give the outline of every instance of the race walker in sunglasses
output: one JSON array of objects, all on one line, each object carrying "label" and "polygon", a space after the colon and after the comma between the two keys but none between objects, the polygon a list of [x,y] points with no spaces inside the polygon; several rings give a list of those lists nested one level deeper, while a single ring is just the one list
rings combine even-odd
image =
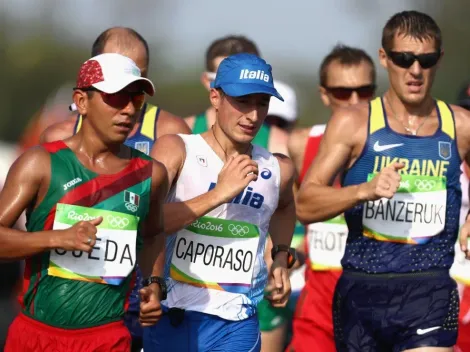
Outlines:
[{"label": "race walker in sunglasses", "polygon": [[[127,138],[125,144],[148,155],[157,138],[164,135],[181,133],[190,134],[190,130],[183,119],[170,113],[153,104],[146,102],[143,95],[134,95],[127,92],[118,92],[114,94],[101,93],[105,102],[111,106],[118,108],[128,103],[130,99],[139,111],[137,120]],[[131,28],[113,27],[104,31],[97,37],[92,46],[91,55],[95,56],[105,53],[117,53],[128,57],[134,61],[140,70],[143,77],[147,77],[149,65],[149,49],[148,44],[142,36]],[[132,352],[139,352],[142,348],[142,338],[143,330],[138,320],[140,300],[138,291],[142,286],[143,277],[137,265],[136,270],[135,286],[129,297],[129,306],[125,315],[125,321],[133,339],[132,346]],[[50,142],[67,138],[79,132],[83,124],[84,117],[75,111],[73,115],[65,121],[54,124],[43,132],[41,138],[42,142]]]},{"label": "race walker in sunglasses", "polygon": [[[348,236],[344,255],[341,261],[343,272],[337,284],[333,301],[333,318],[337,351],[452,351],[457,339],[459,299],[455,281],[448,274],[454,259],[454,245],[458,236],[461,198],[460,175],[461,160],[470,161],[470,113],[466,110],[433,98],[430,93],[436,72],[443,56],[441,31],[435,21],[428,15],[415,11],[405,11],[396,14],[389,19],[383,29],[379,61],[388,73],[389,87],[384,96],[374,99],[368,104],[360,104],[336,111],[329,121],[315,160],[305,176],[297,197],[297,217],[306,224],[323,221],[344,213],[348,228]],[[470,222],[466,222],[461,229],[461,249],[466,253]],[[332,181],[341,173],[341,188],[332,187]]]},{"label": "race walker in sunglasses", "polygon": [[[144,94],[154,95],[154,87],[151,81],[142,77],[138,68],[132,60],[119,54],[102,54],[87,60],[80,68],[73,94],[73,100],[80,114],[84,117],[82,129],[75,135],[67,139],[43,144],[26,151],[11,167],[5,185],[0,194],[0,236],[2,240],[0,255],[1,260],[26,258],[23,289],[20,298],[22,311],[9,328],[5,352],[22,352],[46,351],[71,352],[99,350],[123,352],[131,351],[131,339],[124,322],[128,296],[132,287],[136,262],[138,261],[145,276],[157,275],[155,261],[164,244],[163,227],[163,203],[168,191],[167,172],[163,165],[141,152],[123,145],[136,122]],[[141,323],[145,326],[154,325],[162,314],[159,301],[160,287],[154,284],[142,289]],[[25,209],[27,216],[27,233],[9,228]]]},{"label": "race walker in sunglasses", "polygon": [[[146,352],[159,351],[219,351],[260,352],[261,341],[257,310],[258,303],[263,299],[266,284],[268,293],[266,297],[274,307],[285,307],[291,291],[288,270],[295,264],[295,252],[290,246],[295,224],[293,189],[294,166],[288,157],[280,154],[272,154],[265,149],[252,143],[268,113],[270,99],[283,99],[274,86],[271,66],[256,55],[242,53],[229,56],[220,62],[215,80],[211,84],[209,95],[210,101],[215,110],[215,123],[208,131],[201,134],[165,136],[157,141],[150,155],[167,167],[171,187],[165,210],[165,232],[169,234],[166,245],[165,264],[165,276],[168,281],[168,296],[162,303],[165,314],[156,327],[144,330],[144,348]],[[264,258],[266,240],[269,232],[273,243],[271,254],[273,264],[268,272]],[[248,78],[241,77],[242,70],[249,70]],[[262,71],[269,77],[262,77],[256,73]],[[164,264],[160,257],[157,263]]]},{"label": "race walker in sunglasses", "polygon": [[[332,219],[307,225],[303,251],[307,258],[307,266],[305,275],[306,281],[298,302],[293,320],[293,336],[289,348],[298,352],[309,351],[336,352],[333,334],[332,302],[335,285],[341,273],[341,261],[346,243],[347,229],[344,216],[340,215]],[[340,109],[355,104],[366,103],[374,96],[376,74],[374,64],[369,55],[361,49],[338,44],[322,61],[319,72],[320,82],[319,90],[323,104],[334,113]],[[296,167],[298,177],[295,184],[299,187],[307,171],[317,154],[326,125],[321,124],[310,127],[294,130],[290,137],[288,146],[290,155]]]}]

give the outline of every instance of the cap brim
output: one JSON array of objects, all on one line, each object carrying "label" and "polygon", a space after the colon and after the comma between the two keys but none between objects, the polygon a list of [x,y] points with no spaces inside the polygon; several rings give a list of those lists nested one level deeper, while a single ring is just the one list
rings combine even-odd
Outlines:
[{"label": "cap brim", "polygon": [[144,92],[153,97],[155,90],[153,83],[149,79],[132,75],[124,75],[118,78],[120,79],[110,80],[104,81],[93,84],[93,87],[105,93],[112,94],[118,92],[126,87],[130,84],[136,82],[141,83],[143,88]]},{"label": "cap brim", "polygon": [[[221,84],[220,87],[226,95],[233,97],[237,97],[252,94],[267,94],[273,96],[282,101],[284,101],[283,97],[279,93],[275,88],[269,87],[265,85],[253,83],[234,83],[232,84]],[[211,84],[212,89],[213,88]]]}]

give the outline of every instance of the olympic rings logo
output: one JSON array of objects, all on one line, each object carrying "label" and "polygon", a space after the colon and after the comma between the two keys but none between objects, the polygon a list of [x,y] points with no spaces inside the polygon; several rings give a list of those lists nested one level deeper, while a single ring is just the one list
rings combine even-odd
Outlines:
[{"label": "olympic rings logo", "polygon": [[108,223],[113,227],[116,227],[122,229],[127,226],[129,225],[129,220],[126,218],[122,218],[118,216],[116,216],[108,215],[106,219],[107,219]]},{"label": "olympic rings logo", "polygon": [[230,224],[228,227],[228,230],[235,236],[243,236],[247,234],[248,234],[249,230],[248,226],[246,226]]},{"label": "olympic rings logo", "polygon": [[436,182],[432,180],[424,180],[416,179],[414,183],[418,190],[423,191],[429,191],[435,187],[436,186]]},{"label": "olympic rings logo", "polygon": [[127,209],[128,210],[135,213],[138,209],[139,208],[135,205],[131,203],[125,203],[125,206]]}]

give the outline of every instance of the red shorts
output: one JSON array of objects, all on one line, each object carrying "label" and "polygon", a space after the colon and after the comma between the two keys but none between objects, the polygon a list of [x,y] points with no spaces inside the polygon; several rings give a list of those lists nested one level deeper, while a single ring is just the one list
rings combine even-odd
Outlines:
[{"label": "red shorts", "polygon": [[13,322],[9,329],[5,348],[4,352],[36,352],[40,351],[61,352],[129,352],[131,347],[131,338],[127,329],[122,321],[106,324],[98,327],[78,329],[63,329],[50,326],[32,319],[21,313]]},{"label": "red shorts", "polygon": [[470,352],[470,287],[459,284],[460,292],[461,290],[459,317],[459,328],[457,344],[455,350],[455,351],[460,352]]},{"label": "red shorts", "polygon": [[341,274],[341,271],[313,271],[307,269],[305,286],[302,291],[298,300],[295,314],[293,320],[293,337],[286,351],[293,352],[313,351],[332,352],[336,352],[333,332],[332,311],[332,306],[333,296],[336,284]]}]

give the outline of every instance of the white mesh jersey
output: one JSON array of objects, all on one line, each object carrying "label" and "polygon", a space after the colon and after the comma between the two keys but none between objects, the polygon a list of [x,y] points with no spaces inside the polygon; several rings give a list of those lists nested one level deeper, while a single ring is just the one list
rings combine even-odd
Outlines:
[{"label": "white mesh jersey", "polygon": [[[262,298],[267,279],[267,271],[264,259],[264,250],[271,217],[278,206],[280,181],[280,168],[277,158],[263,148],[253,145],[252,159],[258,163],[259,176],[256,182],[251,182],[246,189],[230,202],[219,206],[184,229],[168,237],[166,245],[165,274],[168,284],[168,298],[161,303],[168,308],[173,307],[215,315],[228,320],[242,320],[254,315],[258,303]],[[200,135],[179,135],[185,143],[186,155],[184,165],[177,181],[170,193],[168,202],[186,201],[201,195],[215,187],[223,162]]]}]

